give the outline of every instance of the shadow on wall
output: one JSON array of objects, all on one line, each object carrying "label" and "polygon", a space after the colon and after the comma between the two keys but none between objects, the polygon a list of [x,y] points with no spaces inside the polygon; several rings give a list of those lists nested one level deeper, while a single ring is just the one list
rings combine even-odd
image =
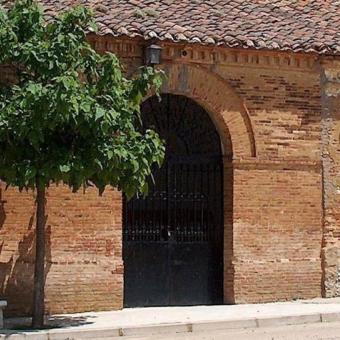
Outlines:
[{"label": "shadow on wall", "polygon": [[[27,222],[27,228],[23,237],[18,243],[16,251],[10,250],[12,254],[10,258],[7,262],[0,262],[0,298],[7,300],[8,306],[5,310],[5,316],[22,316],[31,315],[32,310],[34,271],[35,247],[35,240],[34,215],[32,215]],[[46,234],[45,281],[51,266],[51,226],[46,227]],[[3,193],[0,187],[0,231],[5,232],[4,228],[10,228],[10,226],[6,226],[6,211],[5,207],[6,201],[2,200]],[[6,246],[5,241],[0,241],[0,254],[6,250]],[[14,233],[8,229],[7,233]],[[24,230],[21,227],[17,229]]]},{"label": "shadow on wall", "polygon": [[[3,227],[4,223],[6,219],[6,215],[4,207],[4,205],[6,201],[3,200],[2,195],[3,197],[2,193],[2,189],[0,187],[0,232]],[[1,253],[1,249],[0,247],[0,251]]]},{"label": "shadow on wall", "polygon": [[224,162],[224,304],[235,304],[235,293],[234,291],[235,277],[233,260],[234,254],[234,247],[233,234],[234,236],[233,225],[234,221],[233,220],[233,197],[234,171],[233,167],[232,162],[228,160]]}]

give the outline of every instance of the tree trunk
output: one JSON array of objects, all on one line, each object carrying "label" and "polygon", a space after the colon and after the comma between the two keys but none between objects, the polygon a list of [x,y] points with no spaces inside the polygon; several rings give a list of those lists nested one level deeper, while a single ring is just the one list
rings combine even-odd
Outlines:
[{"label": "tree trunk", "polygon": [[32,327],[36,329],[44,327],[44,297],[45,275],[44,271],[45,267],[45,188],[40,186],[37,180],[36,215],[36,255],[35,262],[34,285],[33,310]]}]

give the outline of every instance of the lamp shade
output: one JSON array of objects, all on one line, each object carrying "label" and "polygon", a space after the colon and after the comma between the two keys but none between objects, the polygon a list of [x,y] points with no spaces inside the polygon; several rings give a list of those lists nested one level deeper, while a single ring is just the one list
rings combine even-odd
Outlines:
[{"label": "lamp shade", "polygon": [[152,44],[147,47],[145,51],[145,60],[147,65],[155,65],[160,64],[161,58],[161,52],[162,48],[159,46],[155,44]]}]

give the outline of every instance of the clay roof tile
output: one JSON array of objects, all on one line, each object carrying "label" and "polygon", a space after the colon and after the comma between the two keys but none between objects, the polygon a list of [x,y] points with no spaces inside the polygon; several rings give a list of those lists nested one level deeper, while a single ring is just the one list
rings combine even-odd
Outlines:
[{"label": "clay roof tile", "polygon": [[207,45],[212,44],[241,48],[286,50],[338,55],[340,54],[340,0],[334,0],[243,0],[100,0],[65,0],[61,1],[49,0],[38,0],[45,9],[46,16],[50,18],[64,9],[80,3],[93,8],[96,13],[96,20],[99,26],[99,34],[111,34],[115,36],[139,36],[147,39],[154,38],[165,39],[171,41],[182,41],[193,42]]}]

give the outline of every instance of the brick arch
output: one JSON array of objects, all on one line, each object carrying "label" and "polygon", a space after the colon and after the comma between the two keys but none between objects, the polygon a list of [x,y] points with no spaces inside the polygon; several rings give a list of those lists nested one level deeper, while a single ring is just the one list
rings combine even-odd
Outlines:
[{"label": "brick arch", "polygon": [[225,155],[232,153],[234,159],[252,157],[256,157],[256,150],[254,137],[247,109],[241,99],[232,88],[225,80],[203,68],[195,65],[175,64],[164,64],[162,67],[166,74],[166,80],[163,85],[162,92],[184,95],[194,100],[207,110],[216,126],[221,138]]}]

